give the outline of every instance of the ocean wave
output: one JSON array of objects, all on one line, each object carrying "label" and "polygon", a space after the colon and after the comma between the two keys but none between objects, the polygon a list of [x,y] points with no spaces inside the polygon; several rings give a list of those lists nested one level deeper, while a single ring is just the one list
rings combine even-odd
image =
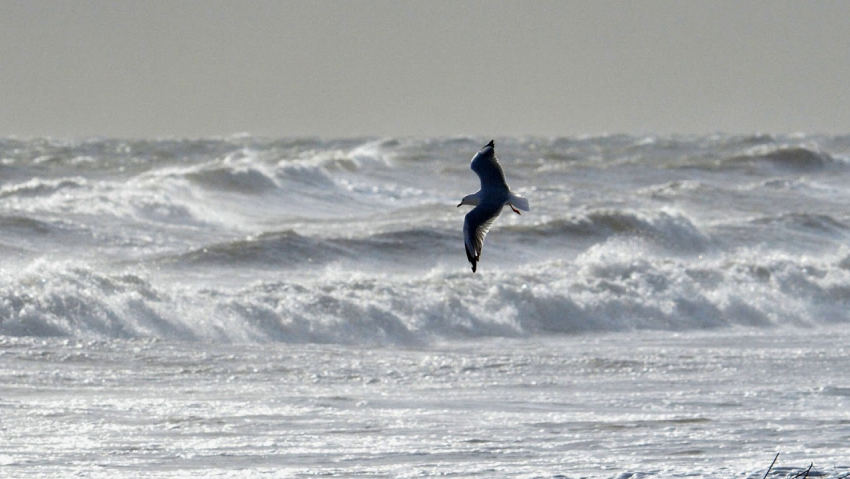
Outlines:
[{"label": "ocean wave", "polygon": [[777,327],[850,322],[850,274],[846,253],[818,260],[748,249],[698,260],[646,255],[636,240],[632,242],[608,242],[594,246],[570,263],[554,260],[476,275],[435,267],[416,277],[361,272],[330,267],[322,274],[296,279],[263,279],[242,287],[193,286],[153,278],[141,272],[106,272],[81,264],[38,262],[19,272],[1,271],[0,282],[0,333],[15,336],[54,336],[116,338],[154,337],[186,340],[420,344],[433,341],[493,336],[503,337],[642,329],[683,330],[730,327]]},{"label": "ocean wave", "polygon": [[279,160],[277,166],[283,174],[292,168],[298,171],[308,170],[339,171],[354,172],[369,167],[386,167],[390,165],[392,155],[389,149],[397,146],[397,140],[382,140],[378,141],[367,141],[353,145],[339,145],[333,148],[326,148],[312,149],[299,152],[296,156],[292,157],[287,156]]},{"label": "ocean wave", "polygon": [[360,238],[350,238],[333,240],[333,242],[352,254],[356,257],[368,256],[384,262],[396,262],[400,264],[415,264],[419,261],[430,261],[436,259],[447,251],[457,251],[459,257],[462,250],[462,239],[459,231],[427,228],[411,228],[407,229],[380,233]]},{"label": "ocean wave", "polygon": [[[361,258],[369,258],[370,268],[384,267],[419,268],[424,264],[454,260],[462,251],[462,240],[459,228],[443,227],[411,227],[388,231],[370,231],[353,222],[346,237],[332,237],[301,234],[292,230],[268,232],[198,247],[189,252],[159,257],[157,263],[174,267],[196,267],[211,266],[231,268],[283,269],[294,267],[316,267],[335,262],[357,263]],[[661,212],[653,214],[613,210],[595,210],[569,218],[535,222],[509,224],[500,226],[498,243],[491,243],[488,252],[494,248],[504,249],[509,242],[513,248],[528,248],[540,240],[554,246],[558,243],[568,245],[570,238],[586,245],[587,240],[596,241],[618,238],[625,240],[641,239],[648,247],[671,254],[692,254],[710,249],[712,240],[698,229],[688,218],[676,213]]]},{"label": "ocean wave", "polygon": [[267,268],[276,268],[303,263],[324,263],[340,254],[339,248],[329,242],[303,236],[289,230],[284,232],[269,233],[201,247],[187,253],[164,257],[158,260],[158,264],[171,264],[177,266],[197,266],[201,265],[230,267],[237,265]]},{"label": "ocean wave", "polygon": [[131,274],[107,274],[96,271],[86,265],[40,260],[16,273],[0,270],[0,333],[15,336],[50,336],[116,338],[149,337],[192,339],[197,337],[189,328],[168,314],[169,298],[141,277]]},{"label": "ocean wave", "polygon": [[36,216],[16,215],[0,215],[0,244],[15,248],[20,252],[27,251],[31,254],[42,254],[66,247],[86,244],[92,236],[91,230],[86,226],[66,219],[56,218],[40,218]]},{"label": "ocean wave", "polygon": [[[771,327],[792,325],[797,326],[849,321],[850,315],[844,306],[850,299],[849,274],[842,270],[839,258],[815,260],[777,253],[767,254],[757,249],[718,254],[695,261],[639,255],[640,245],[632,245],[638,251],[630,251],[628,245],[601,244],[591,248],[576,260],[577,279],[554,282],[544,289],[547,301],[541,303],[551,310],[568,311],[590,330],[651,329],[678,330],[741,326]],[[542,323],[530,327],[558,331],[575,329],[575,324],[550,321],[555,315],[537,315]],[[531,310],[523,316],[535,317],[533,312],[540,307],[538,301],[528,302]]]},{"label": "ocean wave", "polygon": [[28,237],[32,235],[46,235],[60,232],[61,228],[57,228],[56,224],[24,216],[13,215],[9,216],[0,216],[0,226],[6,234],[14,232],[24,237]]},{"label": "ocean wave", "polygon": [[301,265],[320,266],[334,261],[351,260],[366,256],[376,263],[387,262],[410,263],[410,257],[434,257],[447,248],[460,251],[461,246],[456,232],[415,228],[404,230],[378,233],[362,237],[342,238],[325,238],[304,236],[291,230],[271,232],[201,247],[187,253],[162,257],[157,260],[157,264],[169,265],[177,267],[188,266],[250,267],[262,269],[276,269]]},{"label": "ocean wave", "polygon": [[[4,261],[9,262],[13,258],[22,258],[36,254],[41,250],[46,242],[51,242],[54,248],[57,242],[68,244],[69,236],[79,232],[77,228],[64,222],[48,221],[21,215],[0,215],[0,230],[2,234],[0,238],[0,254],[4,256]],[[40,242],[36,243],[32,238],[39,238]]]},{"label": "ocean wave", "polygon": [[820,235],[829,235],[834,236],[846,234],[849,226],[842,221],[828,214],[804,213],[787,213],[773,216],[761,217],[752,220],[751,223],[758,225],[778,225],[789,228],[805,231],[811,234]]},{"label": "ocean wave", "polygon": [[698,251],[706,248],[710,243],[710,239],[701,232],[687,217],[675,212],[662,212],[650,214],[624,210],[596,209],[565,218],[504,226],[500,229],[508,232],[536,237],[558,238],[567,236],[605,238],[614,236],[635,237],[644,239],[674,251]]},{"label": "ocean wave", "polygon": [[88,183],[87,180],[81,177],[54,179],[44,179],[35,177],[24,182],[10,185],[3,186],[0,190],[0,198],[17,197],[31,197],[51,195],[65,189],[72,189],[85,187]]},{"label": "ocean wave", "polygon": [[[174,267],[199,267],[208,266],[240,268],[277,269],[295,267],[316,267],[339,261],[356,263],[362,258],[369,258],[370,268],[385,267],[408,269],[412,267],[420,268],[423,264],[454,260],[463,249],[459,225],[450,224],[440,227],[411,227],[386,231],[377,230],[371,232],[361,224],[351,223],[346,237],[302,234],[292,230],[267,232],[198,247],[189,252],[159,257],[157,263]],[[488,252],[494,248],[503,249],[509,244],[514,248],[530,248],[537,242],[546,242],[547,247],[568,246],[573,239],[579,244],[616,238],[642,240],[649,247],[672,254],[692,254],[710,249],[713,240],[702,232],[686,217],[674,212],[644,213],[613,210],[593,210],[573,217],[500,225],[498,242],[489,244]]]},{"label": "ocean wave", "polygon": [[665,200],[683,196],[692,196],[695,194],[703,194],[716,191],[713,187],[703,182],[692,180],[676,180],[657,185],[653,185],[639,190],[638,194],[644,195],[652,198]]},{"label": "ocean wave", "polygon": [[850,137],[782,136],[763,135],[694,137],[618,135],[574,138],[496,138],[498,150],[512,185],[532,202],[531,214],[502,214],[486,242],[482,269],[472,275],[464,258],[459,197],[479,186],[468,160],[489,138],[277,140],[240,135],[217,139],[0,141],[0,246],[10,259],[0,265],[0,334],[171,338],[208,341],[376,342],[416,343],[457,338],[623,330],[801,325],[848,321],[850,258],[843,246],[850,230],[844,187]]},{"label": "ocean wave", "polygon": [[277,183],[258,169],[244,168],[215,167],[187,173],[186,178],[204,187],[220,191],[228,191],[246,194],[256,194],[277,189]]},{"label": "ocean wave", "polygon": [[767,165],[776,168],[798,172],[818,170],[835,165],[843,164],[828,153],[815,146],[791,145],[778,145],[768,144],[755,147],[748,150],[745,154],[728,158],[725,163],[734,166],[754,166]]},{"label": "ocean wave", "polygon": [[335,188],[336,186],[334,181],[328,173],[324,166],[319,166],[312,164],[301,162],[288,161],[277,164],[274,175],[279,181],[299,190],[312,189],[322,191]]}]

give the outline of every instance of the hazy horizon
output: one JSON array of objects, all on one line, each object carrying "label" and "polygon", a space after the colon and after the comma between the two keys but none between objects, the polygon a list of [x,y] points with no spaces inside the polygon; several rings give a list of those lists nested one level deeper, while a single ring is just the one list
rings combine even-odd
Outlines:
[{"label": "hazy horizon", "polygon": [[515,135],[564,136],[627,133],[685,134],[736,133],[850,133],[850,61],[850,2],[566,2],[254,2],[212,1],[208,2],[0,1],[0,136],[107,137],[207,137],[244,133],[272,137]]}]

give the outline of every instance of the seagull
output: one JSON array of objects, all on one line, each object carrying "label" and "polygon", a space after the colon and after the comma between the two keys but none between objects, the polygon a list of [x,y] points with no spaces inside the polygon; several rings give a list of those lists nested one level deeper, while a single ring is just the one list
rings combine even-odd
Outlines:
[{"label": "seagull", "polygon": [[515,213],[521,214],[519,210],[530,211],[528,200],[511,192],[507,184],[503,170],[495,155],[495,148],[494,141],[492,140],[471,159],[471,169],[479,176],[481,187],[476,193],[465,196],[458,206],[467,205],[476,206],[465,217],[463,230],[466,255],[472,266],[472,273],[476,272],[486,234],[493,223],[500,213],[504,205],[509,205]]}]

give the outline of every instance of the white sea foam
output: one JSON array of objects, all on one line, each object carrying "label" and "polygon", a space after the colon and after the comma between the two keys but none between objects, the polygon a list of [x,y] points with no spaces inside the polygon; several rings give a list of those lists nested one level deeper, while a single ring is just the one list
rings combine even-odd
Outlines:
[{"label": "white sea foam", "polygon": [[354,478],[444,476],[477,478],[582,477],[597,479],[763,477],[778,451],[770,478],[802,477],[810,463],[818,477],[845,478],[850,468],[846,458],[848,375],[850,364],[846,328],[825,328],[819,331],[738,331],[614,334],[461,341],[411,348],[328,345],[190,343],[158,340],[109,340],[0,337],[0,377],[4,435],[0,435],[0,477],[46,477],[292,477],[337,476]]},{"label": "white sea foam", "polygon": [[[672,330],[705,329],[739,326],[813,326],[850,321],[846,305],[850,298],[850,275],[846,253],[816,258],[746,249],[728,253],[706,254],[701,261],[661,254],[640,238],[613,238],[590,248],[572,261],[555,260],[482,273],[486,283],[441,265],[420,277],[388,272],[353,273],[361,252],[370,246],[349,249],[338,243],[318,245],[291,232],[264,242],[253,240],[197,251],[164,263],[161,267],[204,268],[210,276],[218,270],[226,273],[235,261],[252,270],[257,278],[238,288],[222,280],[207,284],[196,278],[191,284],[157,278],[156,274],[135,272],[134,268],[108,274],[74,263],[37,262],[20,272],[3,271],[0,289],[4,299],[0,306],[4,334],[108,338],[178,337],[186,340],[315,342],[416,344],[436,340],[491,336],[522,337],[535,334],[644,329]],[[316,274],[279,275],[280,270],[299,271],[316,267]],[[389,252],[390,259],[375,259],[390,265],[405,254]],[[334,250],[330,259],[312,255],[323,249]]]},{"label": "white sea foam", "polygon": [[468,160],[490,138],[273,140],[238,135],[214,140],[0,140],[0,477],[417,477],[762,478],[777,452],[781,453],[769,477],[793,477],[814,462],[811,476],[847,478],[850,291],[850,197],[847,193],[850,136],[762,135],[669,137],[496,138],[497,152],[514,189],[529,198],[534,210],[521,216],[506,211],[491,231],[476,275],[469,272],[463,250],[461,195],[479,186]]},{"label": "white sea foam", "polygon": [[843,191],[849,171],[839,160],[850,152],[850,139],[843,137],[616,137],[499,139],[499,154],[516,190],[533,199],[534,213],[504,216],[489,236],[479,275],[465,274],[457,193],[475,188],[477,179],[468,171],[468,157],[479,141],[467,138],[422,140],[265,140],[244,136],[210,140],[119,141],[5,140],[0,151],[6,176],[0,187],[0,245],[8,256],[0,281],[0,333],[14,335],[115,338],[178,337],[186,340],[375,343],[425,343],[442,339],[644,329],[679,330],[749,326],[814,325],[848,321],[845,244],[850,232]]}]

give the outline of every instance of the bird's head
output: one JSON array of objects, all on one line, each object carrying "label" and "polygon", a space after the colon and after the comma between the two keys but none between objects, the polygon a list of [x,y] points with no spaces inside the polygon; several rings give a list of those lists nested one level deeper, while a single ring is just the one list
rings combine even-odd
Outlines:
[{"label": "bird's head", "polygon": [[462,198],[461,202],[456,206],[459,207],[463,205],[469,205],[476,206],[479,204],[480,200],[477,194],[471,194]]}]

